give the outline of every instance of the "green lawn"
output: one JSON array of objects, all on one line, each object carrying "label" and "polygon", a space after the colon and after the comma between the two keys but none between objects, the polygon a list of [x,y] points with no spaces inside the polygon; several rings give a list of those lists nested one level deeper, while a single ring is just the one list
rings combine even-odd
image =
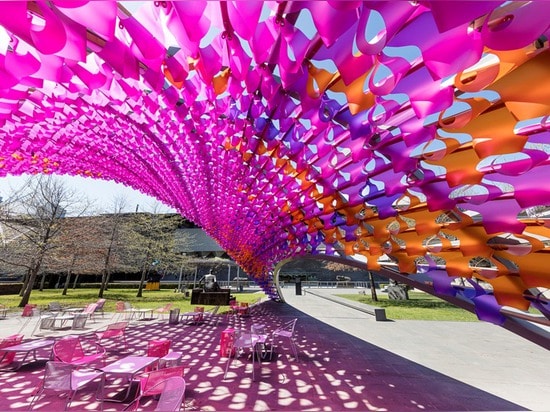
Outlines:
[{"label": "green lawn", "polygon": [[[168,303],[173,303],[172,308],[180,308],[181,312],[193,310],[194,305],[190,304],[190,297],[185,297],[183,293],[176,293],[170,289],[162,289],[157,291],[143,290],[143,298],[136,298],[137,289],[112,289],[104,292],[105,303],[104,310],[108,312],[114,312],[116,301],[129,301],[134,307],[141,308],[157,308],[163,306]],[[67,296],[61,296],[62,290],[57,289],[41,291],[33,290],[29,303],[38,305],[41,308],[46,308],[49,302],[56,301],[65,306],[82,307],[89,303],[95,302],[98,298],[98,289],[81,289],[69,290]],[[21,311],[22,309],[17,307],[21,299],[20,295],[0,295],[0,303],[10,308],[10,311]],[[245,302],[252,303],[265,296],[263,292],[247,293],[231,292],[238,302]],[[223,313],[226,308],[221,307],[219,313]],[[205,306],[205,310],[211,308],[211,306]]]},{"label": "green lawn", "polygon": [[421,292],[409,291],[409,300],[389,300],[387,294],[378,292],[378,301],[372,301],[370,294],[370,290],[366,290],[367,295],[359,294],[348,294],[336,295],[340,297],[374,306],[385,308],[387,318],[395,320],[425,320],[448,321],[478,321],[477,316],[463,309],[459,308],[436,297],[426,293]]}]

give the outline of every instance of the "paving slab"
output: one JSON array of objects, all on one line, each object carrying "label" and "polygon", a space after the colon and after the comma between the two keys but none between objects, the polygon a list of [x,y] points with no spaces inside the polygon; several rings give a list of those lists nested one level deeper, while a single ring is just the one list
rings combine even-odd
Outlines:
[{"label": "paving slab", "polygon": [[[419,367],[403,368],[400,360],[393,364],[391,357],[381,362],[391,368],[395,368],[395,372],[414,380],[425,368],[466,384],[525,409],[544,411],[550,410],[550,353],[545,349],[496,325],[484,322],[457,322],[388,320],[384,322],[376,321],[373,316],[314,295],[306,288],[303,295],[297,295],[293,289],[287,288],[283,290],[285,301],[296,309],[364,342],[406,359]],[[359,294],[359,289],[311,289],[317,294],[332,296],[336,294]],[[456,393],[457,401],[463,395]],[[456,410],[464,410],[457,404]],[[427,387],[427,393],[432,391]]]}]

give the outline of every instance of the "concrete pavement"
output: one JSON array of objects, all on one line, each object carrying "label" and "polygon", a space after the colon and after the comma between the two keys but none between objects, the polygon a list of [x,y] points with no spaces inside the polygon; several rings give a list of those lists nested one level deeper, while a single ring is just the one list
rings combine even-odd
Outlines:
[{"label": "concrete pavement", "polygon": [[[293,288],[283,289],[285,301],[295,308],[349,335],[436,372],[474,387],[527,409],[541,411],[550,411],[550,354],[547,350],[500,327],[484,322],[395,321],[377,322],[372,316],[313,295],[305,290],[305,295],[296,295]],[[359,289],[315,289],[315,293],[328,294],[350,294],[359,293]]]},{"label": "concrete pavement", "polygon": [[[307,293],[298,297],[292,287],[283,290],[287,304],[264,302],[247,318],[222,315],[216,324],[195,326],[189,324],[171,325],[165,320],[134,321],[128,331],[129,350],[112,347],[108,349],[108,362],[130,353],[140,353],[149,339],[168,338],[173,341],[173,349],[184,353],[185,377],[188,384],[186,394],[187,410],[218,411],[222,410],[287,411],[305,410],[310,411],[408,411],[525,410],[550,411],[548,351],[497,326],[480,322],[375,321],[371,315]],[[251,379],[251,365],[244,359],[234,362],[227,379],[222,379],[227,359],[219,356],[219,342],[221,331],[228,327],[249,329],[252,323],[263,323],[270,329],[294,316],[298,319],[296,332],[299,360],[292,359],[284,345],[277,349],[279,355],[263,363],[256,371],[257,381]],[[0,410],[23,411],[42,374],[40,365],[0,374]],[[30,338],[38,317],[24,318],[13,315],[0,321],[0,337],[19,332]],[[88,337],[114,320],[111,313],[86,325],[86,329],[78,332]],[[58,337],[76,332],[69,330],[35,330],[33,337]],[[104,411],[120,411],[125,406],[106,402]],[[93,409],[98,404],[86,404],[84,392],[81,404]],[[45,409],[55,410],[56,404],[45,404]],[[320,293],[347,292],[340,289]],[[19,389],[14,391],[15,379]]]}]

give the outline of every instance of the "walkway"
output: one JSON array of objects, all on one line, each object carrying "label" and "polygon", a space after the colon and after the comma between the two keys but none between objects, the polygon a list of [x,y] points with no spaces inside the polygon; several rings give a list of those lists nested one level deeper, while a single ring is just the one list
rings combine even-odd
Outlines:
[{"label": "walkway", "polygon": [[[393,387],[407,388],[396,395],[404,401],[403,406],[415,404],[414,390],[422,391],[426,409],[457,410],[492,410],[527,409],[541,411],[550,411],[550,370],[548,366],[550,355],[547,350],[497,326],[483,322],[394,321],[376,322],[373,316],[307,293],[297,297],[294,288],[285,288],[283,292],[287,303],[307,316],[313,316],[323,323],[341,331],[337,339],[346,346],[359,345],[355,353],[369,361],[367,376],[375,372],[385,376],[374,387],[381,389],[381,397]],[[316,294],[358,294],[358,289],[326,289],[315,289]],[[370,384],[367,392],[373,388]]]}]

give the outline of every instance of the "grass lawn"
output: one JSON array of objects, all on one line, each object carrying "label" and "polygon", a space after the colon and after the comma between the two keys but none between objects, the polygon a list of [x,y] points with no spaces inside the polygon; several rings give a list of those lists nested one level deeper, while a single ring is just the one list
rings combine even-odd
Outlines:
[{"label": "grass lawn", "polygon": [[374,306],[385,308],[388,319],[401,320],[424,320],[447,321],[478,321],[477,316],[463,309],[459,308],[436,297],[426,293],[421,292],[409,291],[409,300],[389,300],[386,293],[381,293],[377,291],[378,301],[373,301],[370,294],[370,290],[366,290],[367,295],[359,294],[348,294],[336,295],[340,297]]},{"label": "grass lawn", "polygon": [[[172,308],[180,308],[181,312],[192,311],[195,305],[191,305],[190,301],[190,297],[185,297],[183,293],[176,293],[171,289],[162,289],[157,291],[143,290],[143,298],[136,298],[137,288],[133,289],[111,289],[104,292],[104,297],[106,301],[104,308],[105,312],[114,312],[116,301],[129,301],[134,307],[141,308],[159,308],[169,303],[173,303]],[[35,304],[40,308],[46,308],[49,302],[55,301],[64,306],[79,307],[84,307],[86,304],[95,302],[98,298],[98,289],[69,289],[66,296],[61,295],[62,290],[58,289],[49,289],[41,292],[38,290],[34,290],[31,295],[29,303]],[[252,303],[265,296],[263,292],[231,292],[238,302],[245,302]],[[17,307],[22,298],[18,295],[0,295],[0,304],[6,305],[11,311],[22,311],[22,309]],[[221,307],[219,313],[223,313],[229,307]],[[205,306],[206,310],[213,306]]]}]

